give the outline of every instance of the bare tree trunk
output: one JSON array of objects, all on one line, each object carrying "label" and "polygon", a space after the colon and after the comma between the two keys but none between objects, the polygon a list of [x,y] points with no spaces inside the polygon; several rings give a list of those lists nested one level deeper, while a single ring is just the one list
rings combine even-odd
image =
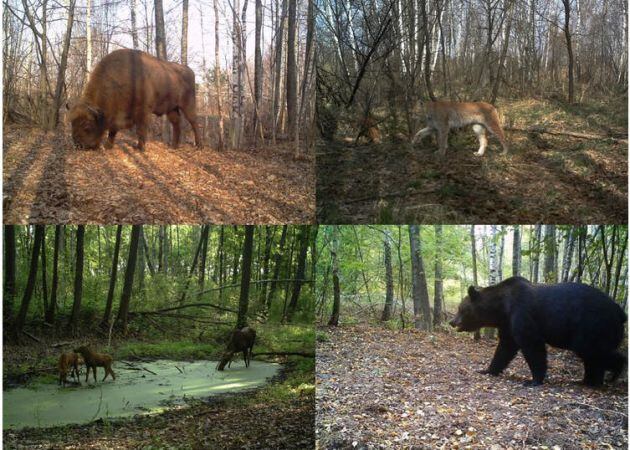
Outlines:
[{"label": "bare tree trunk", "polygon": [[67,66],[69,48],[71,40],[75,7],[76,0],[68,0],[68,17],[60,64],[58,70],[54,98],[53,118],[51,124],[51,128],[57,127],[59,123],[60,110],[62,101],[62,96],[65,78],[65,74]]},{"label": "bare tree trunk", "polygon": [[443,295],[442,260],[442,250],[443,232],[442,225],[434,225],[436,244],[435,267],[434,299],[434,308],[433,325],[438,326],[442,323],[443,315],[443,301],[444,303]]},{"label": "bare tree trunk", "polygon": [[545,228],[545,246],[544,244],[545,254],[543,276],[546,283],[557,283],[557,251],[556,244],[555,225],[546,225]]},{"label": "bare tree trunk", "polygon": [[520,276],[521,268],[521,240],[520,225],[514,225],[513,244],[512,267],[512,276]]},{"label": "bare tree trunk", "polygon": [[339,231],[338,226],[332,226],[332,241],[331,248],[332,268],[333,290],[333,309],[328,324],[330,326],[338,326],[340,311],[340,295],[339,272],[338,258],[339,240]]},{"label": "bare tree trunk", "polygon": [[131,15],[131,30],[133,46],[134,50],[137,50],[139,47],[137,27],[136,11],[137,7],[137,0],[131,0],[130,17]]},{"label": "bare tree trunk", "polygon": [[572,39],[570,27],[570,21],[571,11],[570,0],[561,0],[564,7],[564,25],[563,29],[565,37],[567,49],[568,61],[568,103],[574,103],[574,58],[572,44]]},{"label": "bare tree trunk", "polygon": [[39,254],[44,233],[44,225],[36,225],[29,272],[26,286],[20,308],[13,327],[14,338],[17,340],[24,326],[28,309],[35,286],[38,267]]},{"label": "bare tree trunk", "polygon": [[167,60],[166,49],[166,42],[164,21],[164,17],[163,4],[162,0],[154,0],[155,18],[155,33],[156,53],[158,58],[163,60]]},{"label": "bare tree trunk", "polygon": [[262,124],[260,122],[260,114],[262,103],[263,73],[261,42],[263,20],[262,9],[262,0],[256,0],[255,5],[255,69],[254,92],[254,99],[255,103],[253,123],[254,137],[254,145],[257,146],[258,138],[258,133],[259,127],[262,128]]},{"label": "bare tree trunk", "polygon": [[[475,225],[470,226],[471,250],[472,259],[473,281],[473,285],[478,286],[477,256],[476,251]],[[481,335],[479,330],[474,332],[474,340],[481,340]]]},{"label": "bare tree trunk", "polygon": [[391,246],[390,242],[391,238],[389,231],[386,229],[384,239],[383,237],[384,253],[385,274],[386,282],[386,293],[384,309],[381,317],[381,321],[386,321],[390,320],[392,313],[394,291],[391,254]]},{"label": "bare tree trunk", "polygon": [[414,324],[415,328],[427,331],[432,331],[432,325],[428,292],[425,272],[421,252],[420,227],[417,225],[409,225],[409,231],[411,252],[412,270],[412,287],[414,307]]},{"label": "bare tree trunk", "polygon": [[291,321],[296,309],[305,275],[306,259],[309,243],[310,225],[302,225],[301,228],[302,228],[299,239],[300,245],[300,249],[298,257],[298,263],[295,278],[294,288],[292,294],[291,301],[290,299],[287,315],[287,321]]},{"label": "bare tree trunk", "polygon": [[77,225],[76,257],[74,287],[74,298],[71,315],[68,325],[68,330],[71,334],[76,335],[78,327],[78,322],[82,299],[83,278],[84,260],[84,243],[85,225]]},{"label": "bare tree trunk", "polygon": [[251,267],[253,248],[253,241],[254,225],[245,225],[245,238],[243,246],[243,253],[241,273],[241,282],[238,315],[236,327],[237,329],[241,329],[247,325],[247,316],[249,301],[249,290],[251,278]]},{"label": "bare tree trunk", "polygon": [[87,0],[87,6],[86,29],[86,79],[91,72],[92,68],[92,53],[93,49],[92,34],[92,17],[91,19],[92,11],[92,0]]},{"label": "bare tree trunk", "polygon": [[278,132],[281,125],[280,120],[280,112],[282,109],[282,105],[280,99],[281,90],[282,66],[283,57],[284,29],[287,13],[287,0],[282,0],[282,9],[281,14],[276,32],[275,57],[274,70],[275,68],[273,96],[273,125],[272,142],[275,146]]},{"label": "bare tree trunk", "polygon": [[45,315],[45,321],[50,324],[54,323],[57,306],[58,277],[58,269],[59,251],[61,243],[62,233],[62,225],[56,225],[55,228],[54,244],[53,257],[53,269],[51,289],[51,296],[50,303]]},{"label": "bare tree trunk", "polygon": [[290,139],[298,140],[298,120],[299,122],[297,103],[297,63],[296,48],[297,26],[297,0],[288,0],[288,26],[287,49],[286,93],[287,117],[288,132]]},{"label": "bare tree trunk", "polygon": [[189,4],[189,0],[183,0],[182,5],[182,25],[181,48],[181,64],[188,66],[188,18]]},{"label": "bare tree trunk", "polygon": [[243,126],[244,128],[243,119],[242,103],[243,95],[242,65],[243,49],[243,33],[238,13],[240,9],[240,0],[235,0],[232,11],[233,18],[232,39],[233,48],[232,63],[232,83],[231,138],[230,142],[231,148],[236,149],[241,148],[242,142]]},{"label": "bare tree trunk", "polygon": [[10,323],[13,315],[14,304],[16,295],[16,246],[15,225],[4,225],[4,280],[3,291],[4,295],[3,306],[3,323]]},{"label": "bare tree trunk", "polygon": [[108,294],[106,301],[106,306],[100,326],[104,329],[109,329],[113,300],[117,278],[118,264],[119,254],[122,237],[122,225],[118,225],[117,228],[115,244],[109,285]]},{"label": "bare tree trunk", "polygon": [[215,66],[214,71],[217,102],[217,109],[219,130],[218,131],[218,150],[224,150],[225,147],[224,142],[224,126],[222,110],[222,99],[220,73],[220,59],[219,20],[217,0],[213,0],[213,5],[215,17]]},{"label": "bare tree trunk", "polygon": [[125,273],[124,283],[119,306],[116,322],[117,325],[123,334],[127,334],[128,316],[130,303],[133,285],[134,275],[137,257],[140,233],[142,225],[132,225],[129,253]]}]

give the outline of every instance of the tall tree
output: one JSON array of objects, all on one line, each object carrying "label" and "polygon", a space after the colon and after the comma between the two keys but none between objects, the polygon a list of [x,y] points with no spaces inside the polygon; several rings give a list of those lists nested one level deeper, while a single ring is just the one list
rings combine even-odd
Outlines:
[{"label": "tall tree", "polygon": [[298,262],[292,294],[287,313],[287,320],[290,322],[296,309],[300,294],[301,288],[305,280],[305,274],[306,260],[309,243],[310,226],[306,225],[302,225],[300,230],[299,241],[300,248],[298,258]]},{"label": "tall tree", "polygon": [[443,295],[442,260],[442,254],[443,250],[442,246],[443,236],[443,232],[442,225],[434,225],[435,233],[436,246],[435,263],[434,308],[433,325],[438,326],[442,323],[443,309]]},{"label": "tall tree", "polygon": [[545,232],[544,247],[545,253],[543,275],[545,283],[557,283],[557,257],[556,234],[556,230],[555,225],[545,225]]},{"label": "tall tree", "polygon": [[412,291],[414,306],[414,328],[430,331],[432,327],[429,298],[425,273],[421,250],[420,227],[417,225],[409,225],[409,231],[411,252],[412,272]]},{"label": "tall tree", "polygon": [[386,286],[386,294],[384,307],[381,319],[382,321],[386,321],[390,320],[392,313],[394,289],[393,280],[391,250],[391,243],[390,245],[391,236],[389,230],[385,230],[383,239],[385,272]]},{"label": "tall tree", "polygon": [[215,18],[215,65],[214,70],[215,86],[217,102],[217,107],[218,123],[219,127],[218,132],[218,150],[220,151],[224,149],[224,125],[222,111],[222,95],[221,88],[220,65],[220,60],[219,17],[217,2],[217,0],[213,0],[213,6]]},{"label": "tall tree", "polygon": [[14,305],[16,294],[16,246],[15,225],[4,225],[4,281],[3,290],[4,298],[3,303],[4,305],[3,312],[4,323],[10,323],[13,313]]},{"label": "tall tree", "polygon": [[243,253],[241,271],[241,279],[238,314],[236,328],[241,329],[247,325],[247,316],[249,301],[249,292],[251,277],[251,268],[253,248],[253,243],[254,225],[245,225],[245,238],[243,246]]},{"label": "tall tree", "polygon": [[105,309],[100,325],[104,329],[108,329],[110,324],[112,308],[113,308],[113,300],[115,291],[115,287],[117,279],[118,263],[120,248],[122,237],[122,225],[118,225],[117,228],[111,272],[108,292]]},{"label": "tall tree", "polygon": [[51,289],[51,296],[49,306],[45,313],[45,321],[50,324],[54,323],[57,306],[57,298],[59,274],[58,265],[59,257],[59,253],[62,237],[62,225],[56,225],[55,228],[54,244],[53,257],[53,269]]},{"label": "tall tree", "polygon": [[561,0],[564,7],[564,23],[563,30],[566,42],[568,61],[567,69],[568,73],[568,103],[574,103],[574,58],[571,29],[570,27],[571,9],[571,0]]},{"label": "tall tree", "polygon": [[82,298],[84,263],[84,245],[85,225],[78,225],[76,235],[76,259],[74,285],[74,297],[71,315],[68,325],[68,331],[74,335],[76,335],[78,328],[78,322],[82,299]]},{"label": "tall tree", "polygon": [[139,243],[140,232],[142,225],[132,225],[129,251],[125,273],[124,281],[116,322],[117,326],[123,334],[127,334],[128,320],[128,316],[131,297]]},{"label": "tall tree", "polygon": [[182,25],[181,48],[181,64],[188,66],[188,18],[189,4],[189,0],[182,0]]},{"label": "tall tree", "polygon": [[65,74],[67,66],[68,56],[74,20],[75,5],[77,1],[73,0],[68,0],[67,4],[68,12],[68,16],[66,24],[66,30],[62,50],[61,58],[58,69],[54,97],[53,117],[51,123],[52,128],[56,127],[59,123],[60,112],[62,101],[62,95],[65,82]]},{"label": "tall tree", "polygon": [[[473,284],[475,287],[479,286],[478,280],[477,261],[476,243],[475,230],[475,224],[470,226],[471,250],[472,261],[473,279]],[[474,332],[474,340],[481,340],[481,334],[479,330]]]},{"label": "tall tree", "polygon": [[521,242],[520,225],[514,225],[513,241],[512,260],[512,276],[520,276],[521,266],[521,259],[522,261],[521,252]]},{"label": "tall tree", "polygon": [[156,54],[158,58],[163,60],[167,60],[166,47],[166,41],[164,21],[164,15],[163,4],[162,0],[154,0],[155,22],[155,36]]},{"label": "tall tree", "polygon": [[257,144],[258,134],[258,129],[262,126],[259,115],[260,115],[262,103],[263,75],[263,68],[261,43],[263,19],[262,6],[262,0],[255,0],[255,50],[254,101],[255,105],[254,110],[253,128],[255,145]]},{"label": "tall tree", "polygon": [[281,236],[276,253],[274,259],[274,270],[268,296],[267,297],[267,310],[269,310],[272,302],[275,297],[275,294],[277,286],[277,281],[280,275],[281,263],[282,257],[287,236],[288,226],[284,224],[282,231]]},{"label": "tall tree", "polygon": [[18,339],[23,329],[25,322],[28,309],[35,286],[38,268],[39,254],[44,233],[44,225],[36,225],[29,271],[27,282],[20,308],[13,327],[14,339]]},{"label": "tall tree", "polygon": [[332,226],[332,240],[330,254],[331,252],[332,266],[333,296],[333,306],[330,318],[328,322],[328,326],[338,326],[340,311],[340,294],[339,271],[338,255],[339,245],[339,230],[338,226]]},{"label": "tall tree", "polygon": [[288,26],[287,49],[287,59],[286,92],[288,127],[289,135],[293,140],[297,136],[298,130],[297,89],[297,60],[296,55],[297,11],[297,0],[288,0]]}]

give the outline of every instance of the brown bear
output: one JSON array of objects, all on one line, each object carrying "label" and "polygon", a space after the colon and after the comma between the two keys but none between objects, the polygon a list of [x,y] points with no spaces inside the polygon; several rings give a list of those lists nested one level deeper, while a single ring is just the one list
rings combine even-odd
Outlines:
[{"label": "brown bear", "polygon": [[584,383],[590,386],[602,386],[606,370],[612,372],[612,380],[616,379],[624,368],[626,359],[617,349],[622,340],[627,316],[620,306],[604,293],[593,287],[581,283],[533,284],[521,277],[511,277],[496,285],[479,289],[469,287],[467,296],[462,300],[455,318],[448,323],[461,332],[472,332],[484,327],[498,327],[499,342],[489,367],[480,372],[498,376],[509,364],[520,349],[531,371],[532,379],[527,385],[539,385],[543,383],[547,369],[547,358],[546,345],[574,351],[584,362]]}]

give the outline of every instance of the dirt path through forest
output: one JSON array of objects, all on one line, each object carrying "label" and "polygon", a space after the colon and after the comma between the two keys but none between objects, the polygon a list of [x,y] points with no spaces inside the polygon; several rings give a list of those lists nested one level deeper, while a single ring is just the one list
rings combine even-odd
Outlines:
[{"label": "dirt path through forest", "polygon": [[207,147],[200,150],[185,144],[175,150],[158,141],[150,141],[143,152],[134,149],[134,136],[122,134],[112,150],[79,151],[72,148],[69,134],[61,132],[48,133],[35,129],[11,127],[4,130],[4,184],[4,222],[13,224],[34,223],[225,223],[257,223],[276,224],[313,222],[314,216],[315,192],[315,174],[312,160],[295,161],[291,150],[281,146],[271,149],[232,151],[220,152]]},{"label": "dirt path through forest", "polygon": [[446,159],[440,159],[436,154],[435,144],[430,138],[418,145],[388,143],[356,146],[338,141],[320,143],[317,152],[317,216],[320,223],[571,223],[577,221],[584,223],[623,223],[627,215],[627,144],[597,142],[546,136],[539,149],[526,135],[513,133],[510,153],[506,156],[499,154],[496,141],[492,140],[484,157],[474,156],[477,146],[474,135],[469,129],[452,136]]},{"label": "dirt path through forest", "polygon": [[373,327],[358,326],[327,330],[317,346],[317,437],[320,448],[434,448],[519,449],[545,445],[549,449],[556,445],[564,449],[627,448],[627,389],[625,380],[598,390],[585,387],[576,382],[582,378],[581,362],[570,353],[551,350],[549,356],[549,372],[546,384],[538,388],[523,387],[523,382],[531,377],[525,362],[519,355],[502,376],[496,378],[476,373],[478,369],[485,368],[492,356],[496,342],[484,339],[477,343],[469,336],[438,332],[431,335],[413,330],[394,331]]}]

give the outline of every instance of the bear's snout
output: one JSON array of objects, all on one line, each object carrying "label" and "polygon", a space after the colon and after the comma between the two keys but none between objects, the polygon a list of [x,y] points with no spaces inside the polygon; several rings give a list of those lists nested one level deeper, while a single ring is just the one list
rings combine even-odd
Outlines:
[{"label": "bear's snout", "polygon": [[451,327],[457,327],[457,323],[455,318],[453,319],[452,320],[448,322]]}]

